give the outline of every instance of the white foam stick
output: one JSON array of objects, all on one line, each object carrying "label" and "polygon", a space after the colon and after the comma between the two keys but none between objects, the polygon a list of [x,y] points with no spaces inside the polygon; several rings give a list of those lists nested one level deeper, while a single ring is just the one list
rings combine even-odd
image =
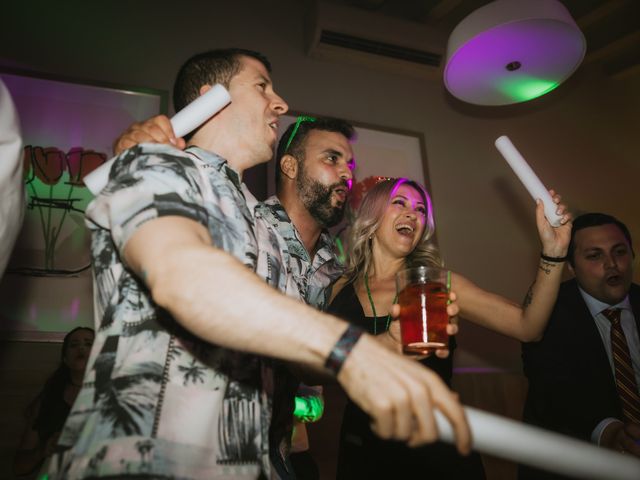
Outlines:
[{"label": "white foam stick", "polygon": [[[176,137],[182,137],[189,133],[217,113],[232,100],[227,90],[221,84],[217,84],[204,94],[200,96],[172,117],[171,122]],[[106,162],[88,175],[84,177],[84,183],[91,192],[96,195],[105,187],[108,182],[108,175],[116,157],[114,157]]]},{"label": "white foam stick", "polygon": [[495,145],[533,198],[534,200],[541,199],[544,205],[544,209],[545,215],[550,224],[555,227],[560,226],[561,216],[556,214],[557,205],[553,201],[549,192],[507,136],[501,136],[495,141]]},{"label": "white foam stick", "polygon": [[227,90],[221,84],[216,84],[208,91],[196,99],[177,113],[171,118],[171,122],[174,132],[177,137],[182,137],[195,129],[231,102],[231,98]]},{"label": "white foam stick", "polygon": [[[474,450],[538,468],[583,479],[620,480],[638,480],[640,476],[640,460],[630,455],[624,455],[566,436],[544,430],[469,407],[464,407],[472,433]],[[454,442],[453,429],[444,415],[436,409],[436,418],[440,439],[450,443]]]}]

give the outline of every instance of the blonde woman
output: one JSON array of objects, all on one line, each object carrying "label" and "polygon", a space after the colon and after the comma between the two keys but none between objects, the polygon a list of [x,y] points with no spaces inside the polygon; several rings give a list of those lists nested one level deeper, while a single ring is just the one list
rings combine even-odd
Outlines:
[{"label": "blonde woman", "polygon": [[[396,301],[395,275],[400,270],[417,265],[443,266],[437,247],[433,243],[434,225],[430,197],[422,185],[407,179],[386,179],[374,186],[364,198],[351,231],[346,273],[335,285],[329,311],[377,335],[387,333],[380,339],[393,348],[399,347],[398,322],[391,322],[390,308]],[[551,227],[544,217],[542,208],[539,204],[536,212],[538,228],[543,247],[540,268],[523,307],[500,296],[483,290],[459,274],[452,273],[451,288],[457,298],[460,315],[483,326],[520,340],[529,341],[541,337],[556,297],[571,231],[570,218],[563,205],[558,205],[558,213],[563,215],[563,225],[557,228]],[[432,478],[485,478],[479,456],[460,457],[453,447],[440,443],[413,450],[397,442],[379,439],[370,429],[367,415],[349,401],[345,410],[340,437],[337,478],[404,478],[419,471],[427,471]],[[452,357],[446,350],[420,361],[435,371],[450,385],[452,374]],[[455,340],[451,337],[449,350],[455,349]],[[559,196],[554,195],[554,202],[559,203]],[[453,325],[450,334],[457,330]]]}]

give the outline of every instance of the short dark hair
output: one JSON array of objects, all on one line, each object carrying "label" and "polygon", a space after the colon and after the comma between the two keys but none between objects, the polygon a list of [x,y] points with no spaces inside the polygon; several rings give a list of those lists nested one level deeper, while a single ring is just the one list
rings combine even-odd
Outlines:
[{"label": "short dark hair", "polygon": [[251,50],[236,48],[227,49],[217,49],[197,54],[188,59],[180,68],[174,83],[173,94],[174,108],[176,112],[180,110],[199,96],[201,87],[208,84],[212,85],[219,83],[228,88],[231,80],[242,68],[240,57],[244,56],[253,58],[261,62],[270,73],[271,65],[269,61],[263,54]]},{"label": "short dark hair", "polygon": [[632,255],[635,256],[633,249],[632,239],[629,231],[626,225],[616,218],[610,215],[601,213],[586,213],[575,218],[572,223],[571,237],[567,253],[569,262],[573,267],[575,264],[574,260],[575,248],[575,236],[578,231],[590,227],[599,226],[612,224],[618,227],[625,237],[631,249]]},{"label": "short dark hair", "polygon": [[276,158],[275,178],[276,186],[279,186],[281,178],[280,161],[285,154],[290,154],[300,162],[304,161],[306,139],[309,133],[314,130],[333,132],[341,134],[350,141],[354,140],[356,135],[354,127],[347,121],[340,119],[328,117],[318,117],[313,121],[304,121],[298,124],[298,128],[293,138],[290,138],[295,127],[295,122],[290,125],[281,137],[276,150]]}]

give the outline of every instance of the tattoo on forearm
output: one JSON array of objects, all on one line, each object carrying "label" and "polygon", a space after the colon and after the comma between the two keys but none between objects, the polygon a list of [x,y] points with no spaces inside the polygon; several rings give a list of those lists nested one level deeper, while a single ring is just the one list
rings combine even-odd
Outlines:
[{"label": "tattoo on forearm", "polygon": [[523,301],[523,308],[526,308],[531,304],[533,296],[533,288],[534,282],[529,288],[525,297]]},{"label": "tattoo on forearm", "polygon": [[549,275],[551,273],[552,269],[557,267],[557,266],[561,264],[553,262],[549,262],[543,259],[540,260],[539,269],[542,270],[545,274]]}]

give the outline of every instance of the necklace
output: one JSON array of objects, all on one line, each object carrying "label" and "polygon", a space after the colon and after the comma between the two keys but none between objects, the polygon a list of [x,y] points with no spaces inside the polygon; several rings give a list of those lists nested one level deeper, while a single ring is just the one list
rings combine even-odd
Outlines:
[{"label": "necklace", "polygon": [[[375,306],[372,297],[370,289],[368,283],[368,278],[366,274],[364,277],[364,282],[369,301],[371,306],[374,317],[374,335],[378,334],[377,333],[377,321],[378,319]],[[387,316],[386,323],[384,331],[388,331],[391,319],[391,312]],[[397,303],[398,295],[396,294],[391,304]]]}]

